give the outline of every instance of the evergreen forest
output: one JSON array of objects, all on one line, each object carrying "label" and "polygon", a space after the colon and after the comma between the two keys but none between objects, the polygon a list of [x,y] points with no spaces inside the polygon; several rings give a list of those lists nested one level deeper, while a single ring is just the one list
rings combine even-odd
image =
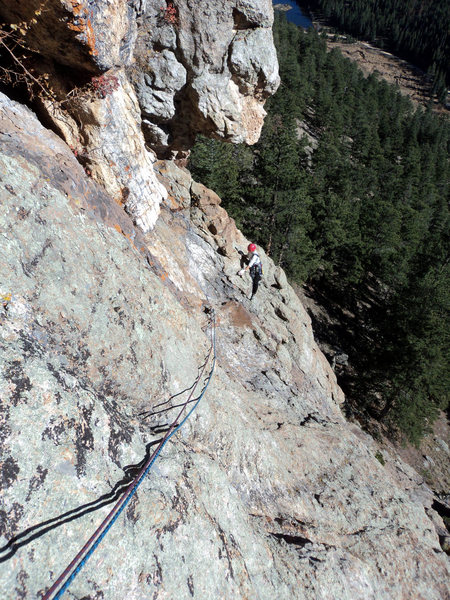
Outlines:
[{"label": "evergreen forest", "polygon": [[303,31],[278,14],[273,25],[282,82],[277,94],[266,103],[267,116],[260,140],[255,146],[234,146],[200,137],[192,151],[190,168],[195,178],[216,191],[240,228],[286,270],[291,282],[303,284],[340,324],[333,327],[314,321],[315,335],[348,353],[351,366],[342,371],[339,382],[347,396],[347,409],[363,422],[377,420],[393,434],[418,444],[440,411],[448,408],[450,342],[449,327],[450,281],[449,242],[449,163],[450,121],[421,107],[414,107],[409,99],[375,75],[367,77],[337,50],[327,51],[325,40],[315,30]]},{"label": "evergreen forest", "polygon": [[[450,39],[449,35],[450,25],[450,2],[446,0],[430,0],[426,3],[422,0],[353,0],[349,2],[345,0],[311,0],[306,3],[310,10],[319,11],[328,22],[336,25],[339,29],[374,43],[381,48],[385,48],[419,66],[433,78],[433,92],[441,102],[445,103],[450,82]],[[305,2],[296,2],[305,6]]]}]

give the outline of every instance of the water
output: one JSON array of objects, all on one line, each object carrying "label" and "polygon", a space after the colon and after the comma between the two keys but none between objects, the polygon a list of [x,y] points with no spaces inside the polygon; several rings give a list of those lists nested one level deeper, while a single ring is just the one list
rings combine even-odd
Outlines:
[{"label": "water", "polygon": [[285,12],[286,16],[288,20],[296,25],[304,28],[308,28],[313,26],[311,19],[303,14],[300,8],[294,0],[272,0],[273,5],[280,4],[288,4],[293,8]]}]

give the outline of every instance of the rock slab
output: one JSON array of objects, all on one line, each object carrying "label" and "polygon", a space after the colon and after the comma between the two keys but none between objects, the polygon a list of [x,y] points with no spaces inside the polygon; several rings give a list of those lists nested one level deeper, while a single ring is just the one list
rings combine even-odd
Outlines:
[{"label": "rock slab", "polygon": [[208,305],[217,313],[217,365],[214,378],[197,411],[167,447],[135,497],[70,586],[73,597],[139,600],[151,598],[308,599],[440,600],[449,596],[449,559],[441,550],[433,522],[432,496],[415,473],[387,451],[383,467],[376,458],[377,446],[364,432],[344,421],[339,406],[342,396],[330,366],[315,344],[308,316],[280,270],[262,253],[264,280],[253,302],[247,299],[251,281],[238,277],[239,256],[233,248],[244,249],[248,243],[222,208],[215,194],[192,181],[187,171],[170,162],[155,165],[169,192],[153,231],[143,236],[113,199],[86,175],[68,147],[54,134],[43,128],[29,111],[0,96],[0,231],[3,251],[0,266],[0,368],[1,422],[0,595],[4,599],[40,598],[105,516],[111,503],[148,454],[167,418],[143,418],[152,407],[191,386],[209,348]]}]

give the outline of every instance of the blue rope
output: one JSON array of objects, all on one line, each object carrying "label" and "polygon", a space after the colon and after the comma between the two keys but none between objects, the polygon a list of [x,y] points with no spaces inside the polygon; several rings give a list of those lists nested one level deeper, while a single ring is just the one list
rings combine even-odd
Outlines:
[{"label": "blue rope", "polygon": [[129,495],[107,526],[89,550],[84,558],[80,560],[77,566],[69,577],[54,597],[54,600],[58,600],[68,588],[76,576],[87,562],[112,526],[123,511],[152,467],[164,447],[169,440],[183,425],[194,411],[205,394],[213,375],[216,359],[216,348],[215,325],[214,319],[212,324],[213,330],[213,357],[212,366],[202,391],[197,400],[193,406],[183,419],[166,438],[160,447],[144,472],[139,479]]}]

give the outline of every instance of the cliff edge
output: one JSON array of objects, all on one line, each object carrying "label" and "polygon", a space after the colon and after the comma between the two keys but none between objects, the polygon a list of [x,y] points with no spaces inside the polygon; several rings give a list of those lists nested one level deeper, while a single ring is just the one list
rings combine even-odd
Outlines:
[{"label": "cliff edge", "polygon": [[[268,96],[275,92],[279,84],[278,67],[272,36],[273,9],[270,0],[216,0],[207,4],[183,0],[112,0],[92,3],[86,0],[18,0],[5,2],[0,7],[0,17],[11,29],[11,47],[16,56],[9,68],[12,77],[17,70],[22,81],[25,64],[33,78],[27,81],[39,98],[40,115],[70,146],[93,178],[103,186],[116,201],[124,206],[138,226],[145,231],[150,230],[156,221],[165,192],[154,176],[153,165],[156,155],[182,159],[199,133],[235,142],[255,143],[259,136],[265,114],[263,106]],[[23,48],[33,52],[30,65],[20,53]],[[16,44],[16,32],[22,32]]]}]

